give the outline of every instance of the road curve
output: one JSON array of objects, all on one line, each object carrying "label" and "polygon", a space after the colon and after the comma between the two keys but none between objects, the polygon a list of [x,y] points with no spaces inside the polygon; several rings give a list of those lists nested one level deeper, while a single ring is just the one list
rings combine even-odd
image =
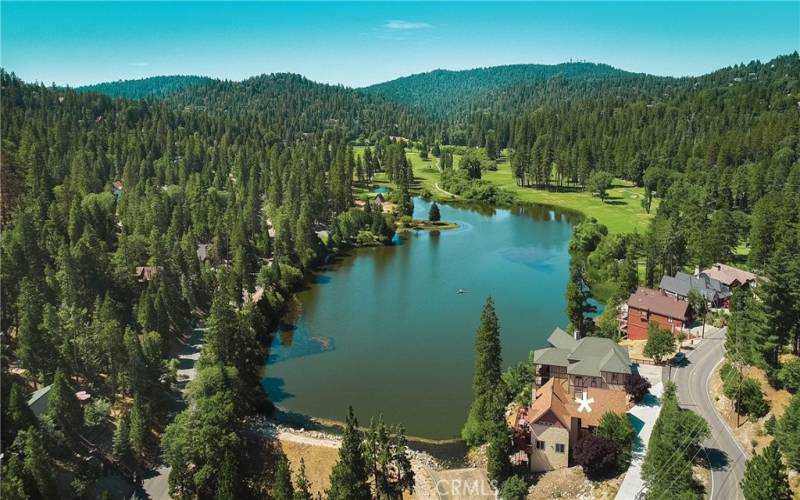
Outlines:
[{"label": "road curve", "polygon": [[671,370],[671,378],[678,386],[677,395],[681,406],[691,410],[702,416],[709,425],[711,435],[703,444],[711,465],[711,500],[738,500],[743,498],[739,485],[744,473],[747,454],[734,438],[728,425],[724,422],[715,409],[708,390],[711,375],[724,357],[724,342],[727,329],[707,328],[705,338],[687,356],[688,362],[682,367]]}]

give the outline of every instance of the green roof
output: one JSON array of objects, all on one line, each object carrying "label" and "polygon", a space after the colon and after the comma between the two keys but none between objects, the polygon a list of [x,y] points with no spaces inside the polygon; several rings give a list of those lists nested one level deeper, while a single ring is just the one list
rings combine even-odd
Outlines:
[{"label": "green roof", "polygon": [[600,377],[602,372],[609,372],[630,374],[630,360],[627,350],[617,344],[613,340],[599,337],[586,337],[576,341],[561,329],[557,328],[548,339],[552,347],[536,350],[534,356],[535,364],[567,367],[567,373],[571,375]]}]

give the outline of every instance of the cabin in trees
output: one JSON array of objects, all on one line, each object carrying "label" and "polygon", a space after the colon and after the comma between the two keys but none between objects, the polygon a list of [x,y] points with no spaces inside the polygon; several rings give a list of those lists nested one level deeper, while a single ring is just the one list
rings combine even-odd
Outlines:
[{"label": "cabin in trees", "polygon": [[[539,472],[568,467],[572,462],[572,452],[579,441],[599,425],[601,417],[608,412],[623,413],[627,412],[627,397],[625,392],[594,387],[581,388],[578,398],[573,398],[556,378],[551,378],[544,385],[534,390],[531,405],[516,412],[512,425],[515,444],[518,450],[526,452],[531,472]],[[587,401],[589,404],[581,404],[579,400]]]},{"label": "cabin in trees", "polygon": [[620,328],[627,332],[628,339],[637,340],[643,340],[648,338],[648,325],[650,321],[655,321],[662,328],[670,330],[674,334],[678,332],[690,321],[690,311],[688,302],[669,295],[662,291],[640,287],[630,297],[627,302],[627,314]]},{"label": "cabin in trees", "polygon": [[658,288],[663,291],[669,296],[683,300],[687,300],[691,290],[695,290],[701,294],[706,300],[709,305],[714,308],[724,307],[728,305],[731,294],[729,287],[717,280],[701,273],[697,277],[683,272],[679,272],[674,276],[664,275]]},{"label": "cabin in trees", "polygon": [[378,208],[382,208],[386,200],[385,199],[382,193],[378,193],[375,197],[370,200],[370,202],[373,206]]},{"label": "cabin in trees", "polygon": [[162,268],[159,266],[137,266],[134,273],[134,276],[140,283],[152,281],[158,274]]},{"label": "cabin in trees", "polygon": [[730,289],[741,287],[754,287],[757,282],[757,276],[750,272],[746,271],[721,263],[715,263],[710,268],[703,270],[700,274],[719,281]]},{"label": "cabin in trees", "polygon": [[598,337],[587,337],[577,340],[559,328],[556,328],[548,339],[549,347],[534,351],[534,359],[537,384],[543,385],[550,380],[557,380],[571,394],[579,394],[583,388],[601,388],[624,392],[624,384],[631,373],[631,363],[627,349],[610,339]]}]

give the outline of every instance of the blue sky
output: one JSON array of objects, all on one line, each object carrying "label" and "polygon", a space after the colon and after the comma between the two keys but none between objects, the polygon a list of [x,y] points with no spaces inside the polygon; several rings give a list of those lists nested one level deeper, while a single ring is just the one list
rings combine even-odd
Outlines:
[{"label": "blue sky", "polygon": [[626,70],[676,76],[701,74],[724,66],[756,59],[764,60],[800,49],[800,2],[767,3],[763,2],[656,2],[456,3],[365,3],[261,3],[163,2],[135,3],[0,2],[0,64],[25,80],[74,85],[166,74],[196,74],[238,80],[261,73],[296,72],[318,81],[358,87],[436,68],[459,69],[515,63],[556,63],[579,59],[607,63]]}]

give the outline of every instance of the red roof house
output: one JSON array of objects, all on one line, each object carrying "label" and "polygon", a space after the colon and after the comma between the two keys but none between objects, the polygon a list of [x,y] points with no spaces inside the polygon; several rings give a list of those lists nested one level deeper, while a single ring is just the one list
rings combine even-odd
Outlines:
[{"label": "red roof house", "polygon": [[674,333],[680,330],[689,322],[690,316],[689,305],[687,301],[672,297],[661,291],[640,287],[629,298],[627,304],[628,311],[626,320],[627,338],[634,340],[642,340],[648,338],[647,330],[649,321],[656,321],[661,328],[668,329]]}]

